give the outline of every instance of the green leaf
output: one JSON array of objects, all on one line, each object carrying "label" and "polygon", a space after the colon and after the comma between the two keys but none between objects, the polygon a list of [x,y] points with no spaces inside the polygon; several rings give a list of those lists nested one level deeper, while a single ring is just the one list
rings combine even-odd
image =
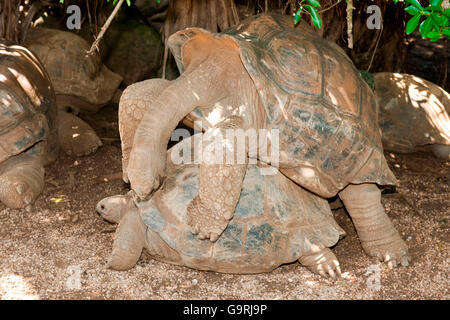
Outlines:
[{"label": "green leaf", "polygon": [[433,21],[431,17],[429,17],[426,19],[420,24],[419,31],[421,34],[422,38],[426,38],[428,33],[430,32],[433,26]]},{"label": "green leaf", "polygon": [[393,0],[394,4],[397,4],[399,0]]},{"label": "green leaf", "polygon": [[424,9],[421,4],[420,4],[418,0],[405,0],[407,4],[408,3],[412,5],[421,11],[424,10]]},{"label": "green leaf", "polygon": [[444,16],[439,16],[439,15],[435,13],[431,15],[431,17],[433,20],[433,21],[438,28],[442,26],[448,26],[448,18]]},{"label": "green leaf", "polygon": [[320,3],[316,0],[306,0],[314,7],[321,7]]},{"label": "green leaf", "polygon": [[296,25],[297,24],[298,24],[301,19],[301,16],[302,6],[300,6],[295,15],[294,21]]},{"label": "green leaf", "polygon": [[408,35],[412,33],[417,27],[419,23],[422,16],[420,14],[416,14],[418,15],[413,16],[408,22],[406,26],[406,34]]},{"label": "green leaf", "polygon": [[431,41],[433,42],[439,40],[441,36],[441,33],[440,32],[432,31],[428,33],[427,36],[430,40]]},{"label": "green leaf", "polygon": [[440,6],[442,4],[443,0],[430,0],[430,5],[433,6]]},{"label": "green leaf", "polygon": [[450,18],[450,9],[446,9],[445,11],[444,9],[443,15],[444,15],[449,18]]},{"label": "green leaf", "polygon": [[424,9],[429,9],[429,10],[437,12],[440,12],[444,9],[439,5],[435,6],[430,6]]},{"label": "green leaf", "polygon": [[412,6],[409,6],[406,8],[405,9],[406,12],[412,15],[415,15],[420,13],[420,10],[419,10],[415,7],[411,5]]},{"label": "green leaf", "polygon": [[450,29],[443,29],[442,31],[444,35],[447,35],[445,36],[450,37]]},{"label": "green leaf", "polygon": [[308,11],[311,15],[313,23],[316,27],[320,29],[322,24],[322,22],[318,14],[317,10],[313,7],[309,5],[305,5],[306,10],[308,10]]}]

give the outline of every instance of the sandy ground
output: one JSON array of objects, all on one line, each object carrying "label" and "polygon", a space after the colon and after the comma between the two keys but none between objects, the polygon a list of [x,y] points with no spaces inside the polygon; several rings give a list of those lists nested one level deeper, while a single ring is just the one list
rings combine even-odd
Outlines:
[{"label": "sandy ground", "polygon": [[57,162],[47,168],[45,189],[31,211],[9,209],[0,204],[0,299],[7,299],[446,299],[450,298],[449,266],[450,162],[438,160],[427,154],[402,155],[386,153],[387,158],[400,183],[396,193],[383,195],[383,201],[389,216],[409,246],[413,261],[410,267],[391,269],[364,254],[352,224],[344,209],[334,210],[335,218],[348,234],[333,249],[341,264],[343,278],[335,281],[323,279],[296,263],[283,266],[270,273],[253,275],[232,275],[198,271],[155,261],[144,253],[135,268],[123,273],[104,268],[113,242],[115,226],[104,221],[94,211],[96,202],[107,196],[124,193],[129,189],[121,180],[99,181],[99,177],[121,172],[120,146],[117,136],[117,121],[106,121],[101,114],[94,117],[106,145],[92,156],[75,159],[61,154]]}]

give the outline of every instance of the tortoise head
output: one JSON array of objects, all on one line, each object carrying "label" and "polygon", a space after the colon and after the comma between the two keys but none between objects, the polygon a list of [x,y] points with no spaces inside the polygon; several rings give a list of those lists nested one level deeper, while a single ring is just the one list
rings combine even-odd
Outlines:
[{"label": "tortoise head", "polygon": [[96,208],[96,212],[106,220],[113,223],[119,223],[121,219],[125,214],[127,210],[129,203],[132,198],[128,195],[117,195],[108,197],[103,199],[97,203]]}]

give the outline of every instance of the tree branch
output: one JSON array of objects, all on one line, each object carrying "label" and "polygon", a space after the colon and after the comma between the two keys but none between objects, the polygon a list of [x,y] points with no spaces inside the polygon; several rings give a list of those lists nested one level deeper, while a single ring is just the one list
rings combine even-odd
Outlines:
[{"label": "tree branch", "polygon": [[103,25],[99,34],[97,38],[96,38],[87,54],[90,55],[94,54],[95,51],[99,51],[99,43],[106,31],[109,27],[112,21],[116,15],[125,0],[119,0],[118,4],[116,6],[111,14],[108,18],[104,25]]}]

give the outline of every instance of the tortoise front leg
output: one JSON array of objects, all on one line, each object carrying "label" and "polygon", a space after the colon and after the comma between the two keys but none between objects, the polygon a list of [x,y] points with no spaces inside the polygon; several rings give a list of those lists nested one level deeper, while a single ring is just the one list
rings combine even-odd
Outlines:
[{"label": "tortoise front leg", "polygon": [[337,277],[341,277],[341,270],[337,258],[334,254],[330,249],[326,247],[318,252],[304,255],[298,259],[299,263],[306,267],[311,271],[315,273],[320,275],[325,278],[328,278],[328,274],[332,279],[336,279]]},{"label": "tortoise front leg", "polygon": [[44,175],[45,171],[39,159],[25,154],[21,154],[10,158],[6,161],[0,164],[0,202],[3,202],[7,206],[13,208],[28,208],[40,194],[44,186]]},{"label": "tortoise front leg", "polygon": [[406,267],[411,259],[408,253],[408,249],[406,244],[401,238],[399,234],[386,214],[381,203],[381,192],[375,184],[363,184],[359,185],[350,185],[338,194],[343,202],[352,219],[365,252],[369,255],[378,257],[382,261],[387,262],[390,267],[396,267],[399,262]]},{"label": "tortoise front leg", "polygon": [[112,252],[107,264],[107,267],[115,270],[128,270],[135,266],[140,257],[145,244],[145,239],[146,227],[140,216],[138,209],[134,206],[134,202],[128,197],[128,203],[125,214],[123,216],[117,228]]},{"label": "tortoise front leg", "polygon": [[239,199],[246,170],[247,165],[200,165],[200,182],[198,195],[192,200],[187,209],[188,223],[193,229],[193,234],[198,234],[200,239],[208,238],[212,241],[215,242],[226,228],[234,213],[236,205]]},{"label": "tortoise front leg", "polygon": [[[204,134],[202,140],[202,161],[199,167],[199,191],[197,196],[192,200],[187,209],[188,223],[192,228],[194,234],[198,234],[200,239],[208,238],[212,241],[215,242],[225,229],[234,214],[235,208],[240,196],[243,181],[247,167],[247,144],[244,140],[245,148],[239,149],[235,142],[234,137],[225,137],[227,128],[235,128],[242,125],[242,119],[238,117],[224,121],[216,127],[215,131],[210,131],[211,135]],[[219,132],[220,140],[216,139]],[[243,155],[239,155],[239,151],[243,152]],[[218,163],[214,161],[222,161]],[[230,155],[233,156],[231,160]]]},{"label": "tortoise front leg", "polygon": [[122,160],[123,180],[128,183],[128,164],[136,131],[143,117],[147,112],[152,113],[152,109],[153,103],[160,94],[165,89],[170,85],[171,81],[162,79],[152,79],[136,83],[126,88],[120,99],[119,108],[119,128],[121,140],[122,154]]}]

